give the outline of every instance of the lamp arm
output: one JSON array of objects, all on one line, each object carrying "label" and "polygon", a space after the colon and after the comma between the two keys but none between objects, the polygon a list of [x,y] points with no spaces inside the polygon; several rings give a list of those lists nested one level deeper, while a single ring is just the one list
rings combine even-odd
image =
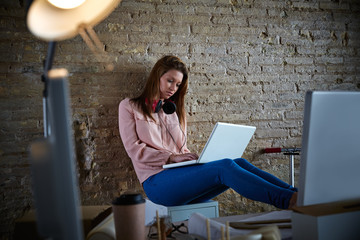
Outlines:
[{"label": "lamp arm", "polygon": [[51,70],[55,53],[56,42],[54,41],[50,41],[48,45],[48,49],[46,58],[44,62],[44,76],[47,77],[49,69],[50,70]]},{"label": "lamp arm", "polygon": [[47,100],[48,96],[48,74],[49,70],[51,70],[55,53],[56,42],[54,41],[50,41],[48,45],[47,57],[46,58],[44,62],[44,71],[41,77],[42,82],[44,82],[43,99],[43,115],[44,133],[44,137],[48,137],[50,133],[51,129],[49,129],[48,114],[48,104]]}]

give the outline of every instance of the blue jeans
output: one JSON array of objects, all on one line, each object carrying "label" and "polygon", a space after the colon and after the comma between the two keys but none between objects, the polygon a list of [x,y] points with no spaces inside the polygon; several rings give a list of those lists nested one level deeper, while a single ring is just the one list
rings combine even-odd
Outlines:
[{"label": "blue jeans", "polygon": [[231,188],[244,197],[254,200],[270,204],[278,208],[287,209],[289,205],[290,198],[297,189],[286,183],[274,176],[254,166],[245,159],[240,158],[236,159],[224,159],[204,164],[170,169],[165,170],[148,178],[143,184],[144,190],[150,200],[155,203],[167,206],[183,205],[187,204],[204,202],[209,200],[220,194],[226,190]]}]

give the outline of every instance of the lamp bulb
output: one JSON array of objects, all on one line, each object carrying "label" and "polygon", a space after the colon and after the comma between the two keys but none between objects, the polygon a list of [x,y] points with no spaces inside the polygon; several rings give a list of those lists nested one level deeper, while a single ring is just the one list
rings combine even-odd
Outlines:
[{"label": "lamp bulb", "polygon": [[84,3],[87,0],[48,0],[48,2],[49,2],[56,7],[64,9],[72,9],[77,7]]}]

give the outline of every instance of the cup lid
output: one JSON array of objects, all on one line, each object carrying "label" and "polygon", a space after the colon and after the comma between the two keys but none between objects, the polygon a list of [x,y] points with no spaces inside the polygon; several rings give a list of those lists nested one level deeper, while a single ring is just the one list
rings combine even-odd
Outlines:
[{"label": "cup lid", "polygon": [[119,197],[118,197],[111,203],[114,205],[128,205],[144,203],[145,201],[141,194],[124,194]]}]

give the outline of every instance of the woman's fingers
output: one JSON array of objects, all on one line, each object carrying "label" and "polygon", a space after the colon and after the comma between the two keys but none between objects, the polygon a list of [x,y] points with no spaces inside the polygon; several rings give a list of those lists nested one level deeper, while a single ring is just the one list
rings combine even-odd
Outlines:
[{"label": "woman's fingers", "polygon": [[184,153],[186,154],[171,155],[170,157],[170,161],[173,162],[179,162],[191,160],[195,160],[198,159],[198,155],[194,153]]}]

